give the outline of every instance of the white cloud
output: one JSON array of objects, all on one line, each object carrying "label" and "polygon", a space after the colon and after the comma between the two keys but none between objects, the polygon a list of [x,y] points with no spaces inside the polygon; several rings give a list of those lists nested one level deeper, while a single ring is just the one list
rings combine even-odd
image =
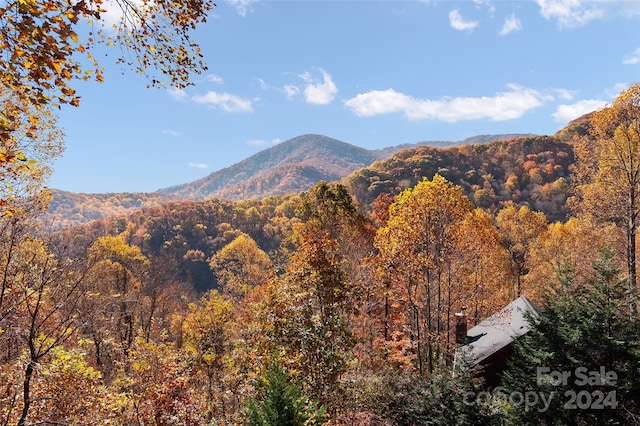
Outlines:
[{"label": "white cloud", "polygon": [[257,78],[258,84],[259,82],[260,89],[264,91],[269,90],[272,88],[265,80],[261,78]]},{"label": "white cloud", "polygon": [[559,28],[570,28],[584,25],[593,20],[603,17],[604,13],[602,9],[596,6],[598,2],[579,0],[537,0],[540,10],[541,15],[548,20],[556,20]]},{"label": "white cloud", "polygon": [[192,99],[194,102],[207,104],[218,107],[224,111],[229,112],[252,112],[253,109],[251,100],[246,99],[227,93],[219,93],[214,91],[210,91],[205,94],[193,96]]},{"label": "white cloud", "polygon": [[307,103],[322,105],[330,104],[334,99],[338,91],[337,87],[333,81],[331,75],[321,68],[322,78],[322,82],[314,78],[307,72],[300,76],[304,81],[308,83],[303,92]]},{"label": "white cloud", "polygon": [[514,15],[509,16],[505,21],[501,30],[499,34],[502,36],[506,35],[512,32],[521,30],[522,28],[520,20]]},{"label": "white cloud", "polygon": [[213,74],[209,74],[205,77],[207,81],[219,84],[223,84],[224,82],[223,78],[217,75]]},{"label": "white cloud", "polygon": [[293,84],[284,85],[283,89],[285,94],[288,99],[294,99],[302,92],[307,103],[319,105],[326,105],[331,103],[335,99],[335,95],[339,92],[336,85],[333,81],[332,76],[322,68],[316,68],[323,75],[320,77],[307,71],[301,74],[294,75],[305,82],[301,85]]},{"label": "white cloud", "polygon": [[508,120],[518,118],[528,111],[541,106],[547,101],[552,100],[552,96],[544,94],[536,90],[510,84],[507,91],[491,97],[468,97],[444,98],[440,100],[418,99],[391,89],[383,91],[373,91],[361,94],[345,102],[345,106],[358,116],[365,117],[393,113],[402,113],[408,120],[439,120],[449,122],[455,122],[468,120],[487,119],[498,121]]},{"label": "white cloud", "polygon": [[[118,25],[122,22],[123,14],[121,4],[125,4],[128,10],[127,17],[127,24],[139,25],[140,21],[136,16],[137,13],[147,13],[153,6],[157,6],[155,0],[129,0],[125,1],[119,0],[102,0],[100,7],[106,11],[100,14],[100,21],[105,29],[111,29],[114,25]],[[253,12],[253,4],[258,0],[223,0],[236,10],[238,14],[244,17]],[[135,9],[135,12],[131,13],[131,9]],[[210,16],[215,16],[212,12]]]},{"label": "white cloud", "polygon": [[[100,13],[100,20],[105,28],[110,28],[114,25],[120,24],[123,16],[122,10],[119,4],[114,0],[105,0],[99,7],[105,11]],[[135,4],[135,1],[132,3]]]},{"label": "white cloud", "polygon": [[294,85],[286,85],[284,88],[287,98],[291,99],[298,95],[300,92],[300,88]]},{"label": "white cloud", "polygon": [[492,1],[493,0],[474,0],[473,3],[475,3],[478,8],[485,6],[487,9],[490,17],[493,17],[495,13],[496,9]]},{"label": "white cloud", "polygon": [[201,169],[207,169],[209,166],[207,164],[201,163],[196,163],[190,162],[187,164],[191,167]]},{"label": "white cloud", "polygon": [[[153,0],[146,2],[143,0],[129,0],[125,2],[113,0],[103,0],[103,2],[98,6],[105,11],[100,13],[100,23],[106,31],[115,31],[114,26],[120,26],[123,22],[123,17],[126,22],[127,26],[138,26],[141,21],[137,16],[149,13],[155,4]],[[126,18],[122,8],[124,7],[126,14]]]},{"label": "white cloud", "polygon": [[570,105],[559,105],[555,113],[552,114],[555,122],[562,123],[567,123],[587,113],[600,109],[606,105],[606,101],[596,100],[582,100]]},{"label": "white cloud", "polygon": [[637,47],[635,51],[630,54],[625,56],[623,59],[623,64],[631,65],[640,63],[640,47]]},{"label": "white cloud", "polygon": [[181,101],[185,100],[187,96],[186,92],[182,89],[180,89],[172,87],[167,87],[167,91],[169,95],[172,99],[177,101]]},{"label": "white cloud", "polygon": [[620,2],[621,10],[621,15],[628,18],[634,18],[640,15],[640,2],[634,1],[624,1]]},{"label": "white cloud", "polygon": [[231,6],[235,8],[238,14],[244,17],[249,13],[253,11],[252,4],[257,0],[226,0]]},{"label": "white cloud", "polygon": [[170,129],[166,129],[162,131],[162,133],[170,136],[177,137],[181,135],[181,133],[177,131]]},{"label": "white cloud", "polygon": [[474,29],[478,26],[478,21],[465,21],[461,15],[460,15],[459,11],[455,9],[449,12],[449,19],[451,27],[457,30],[462,31],[468,30],[470,31]]}]

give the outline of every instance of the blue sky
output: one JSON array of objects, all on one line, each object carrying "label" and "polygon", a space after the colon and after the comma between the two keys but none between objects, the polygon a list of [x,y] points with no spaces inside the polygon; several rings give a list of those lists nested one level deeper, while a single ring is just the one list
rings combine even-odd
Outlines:
[{"label": "blue sky", "polygon": [[147,192],[198,179],[280,142],[308,133],[321,134],[369,149],[422,141],[445,140],[457,141],[479,134],[518,133],[554,134],[570,120],[613,101],[616,95],[640,78],[640,1],[539,0],[521,1],[279,1],[219,0],[207,23],[195,32],[210,70],[206,74],[194,77],[195,85],[182,90],[146,88],[146,80],[113,64],[108,57],[100,59],[107,68],[104,83],[82,83],[75,86],[82,97],[80,108],[62,108],[60,122],[66,133],[66,152],[55,164],[49,187],[77,192]]}]

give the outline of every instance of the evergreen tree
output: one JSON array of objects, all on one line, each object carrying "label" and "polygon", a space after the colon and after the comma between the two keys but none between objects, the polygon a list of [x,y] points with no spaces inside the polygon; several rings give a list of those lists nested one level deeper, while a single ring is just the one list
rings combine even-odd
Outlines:
[{"label": "evergreen tree", "polygon": [[326,410],[324,407],[319,407],[306,396],[301,394],[300,386],[293,381],[289,373],[282,367],[278,361],[272,361],[259,387],[258,396],[248,401],[244,412],[246,423],[251,426],[296,426],[322,424]]},{"label": "evergreen tree", "polygon": [[489,405],[483,404],[481,384],[474,380],[471,371],[463,365],[456,369],[456,375],[452,374],[451,368],[442,362],[437,362],[433,372],[424,377],[414,372],[389,371],[383,378],[374,398],[376,405],[371,409],[390,424],[398,426],[412,426],[431,425],[435,426],[474,425],[489,425],[493,414]]},{"label": "evergreen tree", "polygon": [[[548,296],[547,309],[538,319],[529,318],[533,323],[533,330],[515,342],[515,353],[503,380],[502,408],[516,424],[557,425],[619,425],[640,424],[640,327],[637,318],[629,318],[625,280],[619,278],[621,272],[613,264],[614,252],[603,248],[594,264],[594,278],[582,285],[575,282],[574,275],[570,268],[565,267],[559,275],[560,286],[556,292]],[[516,394],[529,395],[532,402],[535,395],[539,398],[537,404],[528,407],[512,396]]]}]

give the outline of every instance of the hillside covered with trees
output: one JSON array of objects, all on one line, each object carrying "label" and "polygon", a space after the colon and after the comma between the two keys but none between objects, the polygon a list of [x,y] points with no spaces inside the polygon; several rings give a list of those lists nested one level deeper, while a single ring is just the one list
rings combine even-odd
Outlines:
[{"label": "hillside covered with trees", "polygon": [[368,206],[382,194],[397,195],[400,191],[414,186],[424,178],[439,174],[462,188],[466,196],[478,207],[494,211],[508,204],[523,205],[546,214],[550,220],[566,220],[565,202],[567,198],[571,179],[571,169],[574,164],[574,149],[571,143],[562,142],[555,136],[527,136],[504,141],[495,141],[485,144],[457,146],[443,149],[424,146],[402,151],[386,160],[379,161],[350,175],[344,182],[361,206]]},{"label": "hillside covered with trees", "polygon": [[77,225],[98,219],[129,214],[137,210],[162,204],[174,200],[185,200],[200,201],[211,198],[219,198],[236,201],[294,194],[308,189],[320,181],[339,181],[356,170],[368,166],[375,161],[387,158],[399,151],[424,145],[433,146],[455,146],[511,139],[522,135],[480,135],[457,142],[442,142],[436,141],[396,145],[378,150],[368,150],[321,135],[302,135],[266,149],[238,163],[210,174],[202,179],[149,193],[83,194],[51,189],[52,199],[42,221],[57,229]]},{"label": "hillside covered with trees", "polygon": [[[416,147],[353,173],[341,182],[320,182],[300,193],[233,202],[215,198],[203,201],[175,201],[48,234],[37,226],[47,201],[26,169],[18,170],[17,182],[30,182],[23,198],[13,197],[1,220],[0,354],[0,417],[8,424],[281,424],[323,423],[352,425],[511,424],[635,424],[640,416],[638,367],[640,335],[636,274],[637,174],[640,114],[640,87],[636,84],[618,97],[615,103],[551,137],[530,136],[478,145],[444,148]],[[522,294],[545,309],[541,320],[515,346],[520,356],[510,366],[499,389],[487,389],[464,367],[454,374],[456,312],[465,305],[471,326],[478,323]],[[563,371],[581,367],[593,372],[603,367],[616,373],[615,383],[592,383],[588,389],[571,382],[560,388],[536,377],[537,366]],[[603,409],[564,409],[558,392],[612,393]],[[504,396],[531,390],[556,397],[546,410],[522,409],[522,403]]]},{"label": "hillside covered with trees", "polygon": [[[640,423],[640,315],[638,310],[637,235],[640,205],[640,83],[634,83],[611,104],[576,121],[553,136],[523,136],[504,141],[445,148],[413,147],[357,170],[341,180],[315,182],[305,190],[244,200],[176,200],[153,206],[154,198],[129,194],[114,216],[53,232],[43,219],[52,199],[44,184],[64,146],[55,111],[62,105],[79,106],[75,85],[81,80],[103,81],[104,72],[95,55],[97,47],[116,48],[117,62],[148,78],[149,86],[163,86],[163,76],[175,88],[185,88],[192,75],[206,70],[199,46],[189,37],[216,4],[209,1],[116,1],[122,20],[108,27],[104,1],[22,0],[0,4],[0,208],[0,422],[5,425],[412,425],[632,425]],[[479,372],[462,362],[456,326],[464,306],[469,325],[474,326],[523,294],[543,308],[538,319],[529,318],[530,332],[518,339],[498,387],[489,387]],[[302,169],[278,180],[321,177],[299,152]],[[243,173],[226,176],[249,192],[255,186],[247,164]],[[336,160],[325,172],[350,169],[355,164]],[[80,24],[95,23],[88,38],[79,38]],[[210,182],[200,181],[194,189],[211,190]],[[143,208],[129,214],[130,206]]]},{"label": "hillside covered with trees", "polygon": [[[551,221],[567,221],[566,202],[570,190],[571,169],[574,165],[573,144],[558,141],[555,137],[528,136],[504,141],[497,140],[489,143],[441,148],[422,146],[401,150],[388,159],[375,162],[370,166],[358,170],[340,181],[353,197],[356,208],[363,214],[373,214],[375,209],[384,209],[403,190],[414,186],[425,178],[431,179],[438,174],[461,188],[464,194],[474,206],[493,213],[507,206],[522,207],[543,213]],[[128,215],[116,215],[71,229],[77,246],[81,240],[87,243],[105,233],[114,234],[127,230],[132,236],[132,242],[157,256],[161,252],[173,259],[182,279],[195,289],[204,290],[215,287],[216,280],[211,270],[198,263],[185,261],[184,255],[189,251],[199,252],[204,260],[212,257],[232,237],[240,232],[248,234],[267,252],[276,251],[292,226],[300,196],[294,192],[285,195],[238,201],[214,198],[204,201],[174,201],[140,210]],[[113,196],[113,203],[137,202],[141,208],[148,199],[143,196],[122,199]]]}]

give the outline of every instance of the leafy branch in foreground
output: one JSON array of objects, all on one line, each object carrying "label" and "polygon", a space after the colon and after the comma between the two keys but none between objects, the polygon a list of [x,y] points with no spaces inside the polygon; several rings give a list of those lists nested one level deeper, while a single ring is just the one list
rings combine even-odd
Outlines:
[{"label": "leafy branch in foreground", "polygon": [[[118,62],[149,78],[153,87],[163,84],[151,69],[168,76],[173,87],[185,87],[192,72],[198,73],[206,69],[199,47],[190,37],[190,33],[197,25],[206,21],[207,14],[216,3],[210,0],[183,1],[173,0],[118,0],[107,2],[103,0],[19,0],[5,2],[0,8],[0,74],[0,85],[20,93],[35,106],[49,103],[79,105],[79,97],[69,82],[75,79],[103,81],[103,71],[94,55],[98,44],[120,47]],[[87,62],[79,59],[76,55],[84,55]]]}]

